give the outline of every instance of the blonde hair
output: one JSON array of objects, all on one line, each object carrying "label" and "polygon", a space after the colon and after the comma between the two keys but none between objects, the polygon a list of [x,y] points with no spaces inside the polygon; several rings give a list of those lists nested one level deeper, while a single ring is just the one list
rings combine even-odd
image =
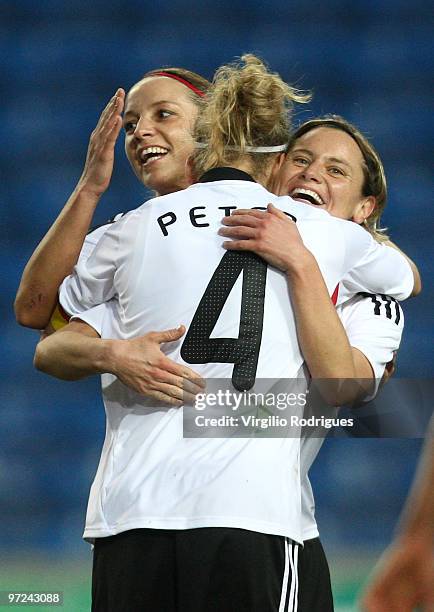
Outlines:
[{"label": "blonde hair", "polygon": [[251,54],[244,54],[239,61],[219,68],[204,99],[195,128],[195,140],[199,143],[205,143],[207,147],[194,150],[193,159],[198,175],[213,167],[230,165],[242,158],[248,158],[252,169],[252,174],[261,175],[274,153],[256,153],[248,152],[247,147],[255,147],[283,145],[287,143],[290,129],[290,117],[294,102],[306,103],[311,96],[292,87],[284,82],[277,73],[270,72],[262,60]]},{"label": "blonde hair", "polygon": [[327,127],[343,131],[353,138],[362,153],[363,158],[362,171],[363,169],[364,181],[362,187],[362,195],[365,197],[374,196],[376,203],[375,208],[362,225],[379,242],[383,242],[389,240],[387,233],[387,228],[380,228],[380,219],[385,207],[387,198],[387,184],[383,165],[379,155],[367,138],[363,135],[359,129],[339,115],[325,115],[325,116],[312,119],[307,121],[298,127],[291,135],[288,150],[291,150],[298,138],[314,129],[321,127]]}]

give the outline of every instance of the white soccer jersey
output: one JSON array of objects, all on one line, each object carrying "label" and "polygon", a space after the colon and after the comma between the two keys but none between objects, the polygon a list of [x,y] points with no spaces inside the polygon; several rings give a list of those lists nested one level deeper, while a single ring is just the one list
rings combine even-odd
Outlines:
[{"label": "white soccer jersey", "polygon": [[78,261],[78,265],[84,265],[89,256],[93,253],[94,250],[101,238],[110,227],[114,223],[123,217],[125,213],[119,213],[111,219],[105,223],[94,228],[90,230],[86,236],[81,250],[79,256]]},{"label": "white soccer jersey", "polygon": [[[367,232],[350,223],[330,217],[327,213],[270,193],[256,183],[244,179],[244,173],[231,172],[229,180],[196,184],[185,191],[155,199],[122,218],[113,228],[109,228],[90,257],[61,287],[61,304],[72,315],[112,298],[119,338],[131,338],[151,331],[185,324],[188,330],[186,338],[167,346],[166,355],[179,362],[187,361],[205,378],[224,378],[241,379],[288,378],[296,376],[303,362],[296,340],[295,324],[289,300],[285,276],[250,254],[227,253],[217,232],[222,216],[234,208],[266,207],[268,201],[295,217],[303,240],[316,257],[330,292],[349,270],[365,290],[395,290],[402,298],[409,294],[413,284],[411,271],[405,259],[394,250],[376,245]],[[213,526],[238,527],[302,540],[298,439],[183,439],[182,434],[182,410],[159,405],[129,390],[116,379],[104,389],[107,418],[107,431],[101,460],[92,490],[85,537],[101,537],[137,527],[182,528]],[[211,362],[217,342],[221,363]],[[217,171],[207,180],[216,180],[223,175]],[[231,345],[235,345],[238,356],[231,354]]]},{"label": "white soccer jersey", "polygon": [[[393,357],[393,353],[399,348],[404,325],[404,316],[401,308],[397,302],[383,295],[359,295],[355,296],[345,304],[337,308],[337,312],[343,324],[352,346],[359,349],[368,359],[375,375],[376,387],[371,397],[375,396],[386,365]],[[302,439],[300,453],[301,486],[302,532],[303,541],[319,536],[315,515],[315,503],[308,473],[323,443],[323,438]],[[119,338],[119,325],[115,304],[110,302],[95,307],[78,317],[94,328],[104,338]],[[91,489],[86,526],[86,531],[92,527],[91,519],[94,514],[93,506],[98,505],[98,477]],[[112,374],[102,374],[102,392],[116,382],[116,378]]]},{"label": "white soccer jersey", "polygon": [[[375,397],[386,366],[393,358],[394,352],[399,349],[404,325],[404,317],[403,312],[398,302],[385,295],[367,294],[359,294],[337,308],[337,312],[345,329],[351,346],[358,349],[366,356],[370,363],[375,377],[375,388],[373,393],[366,401]],[[313,493],[308,476],[308,472],[314,461],[323,443],[323,438],[309,438],[301,440],[301,457],[300,461],[302,482],[302,513],[303,539],[307,540],[318,536],[318,530],[315,518],[315,506]]]}]

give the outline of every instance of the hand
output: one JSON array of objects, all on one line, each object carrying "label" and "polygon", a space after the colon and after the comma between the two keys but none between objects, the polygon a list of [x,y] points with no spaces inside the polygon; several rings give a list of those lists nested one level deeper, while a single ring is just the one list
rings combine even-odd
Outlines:
[{"label": "hand", "polygon": [[115,363],[111,371],[126,385],[142,395],[176,406],[193,402],[196,394],[204,391],[205,383],[200,376],[188,367],[176,363],[164,355],[160,347],[160,343],[172,342],[180,339],[185,333],[185,327],[181,325],[178,329],[173,329],[160,332],[151,332],[140,337],[129,340],[114,340],[114,347]]},{"label": "hand", "polygon": [[262,257],[271,265],[285,272],[293,271],[306,256],[311,256],[310,252],[305,247],[295,222],[279,209],[269,204],[266,211],[250,209],[245,210],[241,209],[236,210],[229,216],[224,217],[222,222],[225,227],[219,230],[219,234],[232,239],[223,243],[223,247],[228,250],[246,250],[251,251]]},{"label": "hand", "polygon": [[114,159],[114,152],[115,144],[122,126],[122,119],[121,114],[123,109],[125,98],[125,91],[122,89],[118,89],[103,111],[96,126],[91,135],[89,143],[85,165],[82,175],[79,182],[79,187],[83,190],[99,198],[105,192],[109,185],[113,171]]},{"label": "hand", "polygon": [[425,540],[420,542],[409,537],[405,542],[398,541],[387,550],[374,572],[374,576],[364,595],[361,605],[363,612],[411,612],[416,608],[429,612],[434,612],[434,552],[432,542]]}]

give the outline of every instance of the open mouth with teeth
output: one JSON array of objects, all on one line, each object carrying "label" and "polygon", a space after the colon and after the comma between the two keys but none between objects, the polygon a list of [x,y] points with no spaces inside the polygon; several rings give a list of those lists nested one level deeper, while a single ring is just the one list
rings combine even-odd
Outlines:
[{"label": "open mouth with teeth", "polygon": [[302,188],[296,188],[289,194],[292,198],[298,201],[302,201],[317,206],[323,206],[324,202],[320,196],[314,191]]},{"label": "open mouth with teeth", "polygon": [[168,153],[168,149],[162,147],[156,146],[151,146],[153,147],[148,147],[144,149],[140,152],[139,158],[143,166],[147,166],[147,165],[160,159]]}]

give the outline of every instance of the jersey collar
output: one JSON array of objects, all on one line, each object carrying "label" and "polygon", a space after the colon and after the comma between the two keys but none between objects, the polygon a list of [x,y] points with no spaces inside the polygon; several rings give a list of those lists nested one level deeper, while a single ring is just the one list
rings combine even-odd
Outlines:
[{"label": "jersey collar", "polygon": [[226,180],[242,180],[247,181],[256,182],[249,174],[241,170],[235,168],[229,167],[222,167],[218,168],[213,168],[205,172],[198,181],[199,183],[219,181]]}]

